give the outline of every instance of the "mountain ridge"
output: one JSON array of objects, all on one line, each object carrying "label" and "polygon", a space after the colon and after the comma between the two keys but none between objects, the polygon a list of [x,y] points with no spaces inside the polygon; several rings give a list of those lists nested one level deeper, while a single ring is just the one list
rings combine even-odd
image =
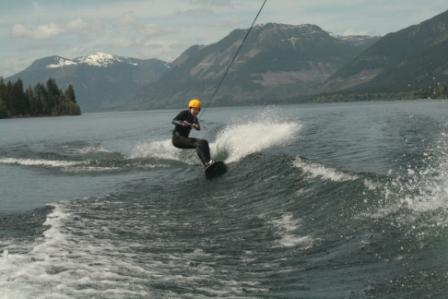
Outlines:
[{"label": "mountain ridge", "polygon": [[170,67],[167,62],[157,59],[141,59],[119,56],[101,52],[97,52],[92,54],[71,59],[57,55],[49,56],[36,60],[28,67],[22,71],[12,76],[7,78],[7,80],[15,81],[19,78],[23,80],[24,85],[33,85],[39,82],[44,82],[50,78],[55,79],[60,86],[67,86],[71,83],[75,90],[78,102],[84,111],[97,111],[114,109],[122,106],[135,96],[135,91],[140,89],[146,84],[159,79]]},{"label": "mountain ridge", "polygon": [[439,82],[448,83],[448,63],[446,59],[446,54],[448,50],[448,10],[420,23],[386,35],[371,47],[335,73],[325,84],[326,90],[346,90],[356,92],[395,91],[415,91],[425,87],[437,78]]},{"label": "mountain ridge", "polygon": [[[344,63],[352,58],[378,39],[378,37],[365,37],[364,42],[360,42],[360,38],[351,40],[335,37],[318,26],[310,24],[294,25],[274,23],[256,25],[253,29],[234,64],[231,68],[214,104],[219,105],[230,105],[276,102],[278,98],[301,96],[312,94],[325,79]],[[131,107],[153,108],[158,105],[162,107],[178,107],[187,97],[199,97],[208,98],[212,93],[245,34],[247,29],[235,29],[219,41],[208,45],[196,45],[189,48],[171,63],[171,68],[160,80],[150,83],[132,104]]]},{"label": "mountain ridge", "polygon": [[[394,94],[413,95],[423,95],[433,92],[435,87],[448,85],[448,61],[445,56],[448,51],[448,10],[430,19],[384,36],[336,36],[314,24],[295,25],[275,23],[260,24],[255,26],[246,41],[213,102],[208,105],[229,105],[294,103],[312,100],[317,96],[323,98],[327,95],[357,93],[364,95],[373,94],[386,97]],[[17,76],[24,75],[24,83],[29,84],[30,77],[45,79],[42,74],[51,75],[57,80],[73,84],[80,93],[79,101],[82,106],[99,102],[98,110],[119,107],[127,109],[181,108],[189,97],[199,97],[209,100],[248,29],[235,29],[218,41],[207,45],[194,45],[188,48],[170,63],[155,59],[141,60],[99,52],[71,59],[58,56],[50,56],[37,61]],[[102,90],[103,94],[91,93],[93,89]]]}]

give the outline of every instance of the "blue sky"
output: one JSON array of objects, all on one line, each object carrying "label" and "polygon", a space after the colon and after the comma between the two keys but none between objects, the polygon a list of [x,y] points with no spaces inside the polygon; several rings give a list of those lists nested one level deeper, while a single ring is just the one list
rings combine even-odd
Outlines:
[{"label": "blue sky", "polygon": [[[248,27],[260,6],[263,0],[79,0],[75,1],[63,0],[0,0],[0,76],[7,77],[25,68],[35,60],[46,56],[59,55],[68,58],[74,58],[100,51],[122,56],[141,58],[157,58],[170,61],[174,59],[190,46],[197,44],[208,44],[218,41],[234,29]],[[383,35],[421,22],[447,10],[448,4],[447,0],[432,0],[428,1],[414,0],[319,0],[310,1],[289,0],[269,0],[257,23],[274,22],[292,24],[315,24],[327,31],[341,35],[358,34]]]}]

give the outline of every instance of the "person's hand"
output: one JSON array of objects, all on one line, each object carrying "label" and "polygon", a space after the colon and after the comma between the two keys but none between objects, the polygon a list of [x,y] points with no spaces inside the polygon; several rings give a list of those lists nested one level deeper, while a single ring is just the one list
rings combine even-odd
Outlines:
[{"label": "person's hand", "polygon": [[190,126],[193,126],[191,127],[197,130],[199,129],[199,125],[194,123]]},{"label": "person's hand", "polygon": [[192,126],[189,122],[185,121],[183,121],[182,124],[182,126],[187,127],[191,127]]}]

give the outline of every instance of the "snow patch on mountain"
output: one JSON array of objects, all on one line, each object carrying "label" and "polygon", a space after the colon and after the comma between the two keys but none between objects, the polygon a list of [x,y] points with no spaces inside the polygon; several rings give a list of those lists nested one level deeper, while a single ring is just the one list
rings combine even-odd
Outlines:
[{"label": "snow patch on mountain", "polygon": [[77,64],[75,61],[61,57],[57,57],[54,64],[50,64],[45,67],[48,68],[57,68],[71,65],[75,65]]},{"label": "snow patch on mountain", "polygon": [[86,56],[79,57],[74,59],[69,59],[61,57],[56,57],[54,63],[47,65],[46,68],[59,68],[72,65],[77,65],[81,64],[99,67],[106,67],[113,64],[123,62],[128,63],[136,67],[139,64],[135,61],[128,61],[128,59],[101,52],[98,52],[93,54]]},{"label": "snow patch on mountain", "polygon": [[108,65],[124,61],[122,59],[116,56],[109,54],[101,52],[97,52],[97,53],[75,59],[80,63],[95,66],[103,67],[107,67]]}]

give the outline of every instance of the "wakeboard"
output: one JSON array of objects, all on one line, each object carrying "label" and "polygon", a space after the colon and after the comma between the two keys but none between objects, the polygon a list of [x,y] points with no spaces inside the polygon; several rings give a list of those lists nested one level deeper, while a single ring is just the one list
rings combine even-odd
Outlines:
[{"label": "wakeboard", "polygon": [[227,172],[227,167],[223,161],[215,161],[214,163],[210,165],[205,168],[205,175],[208,180],[215,178]]}]

